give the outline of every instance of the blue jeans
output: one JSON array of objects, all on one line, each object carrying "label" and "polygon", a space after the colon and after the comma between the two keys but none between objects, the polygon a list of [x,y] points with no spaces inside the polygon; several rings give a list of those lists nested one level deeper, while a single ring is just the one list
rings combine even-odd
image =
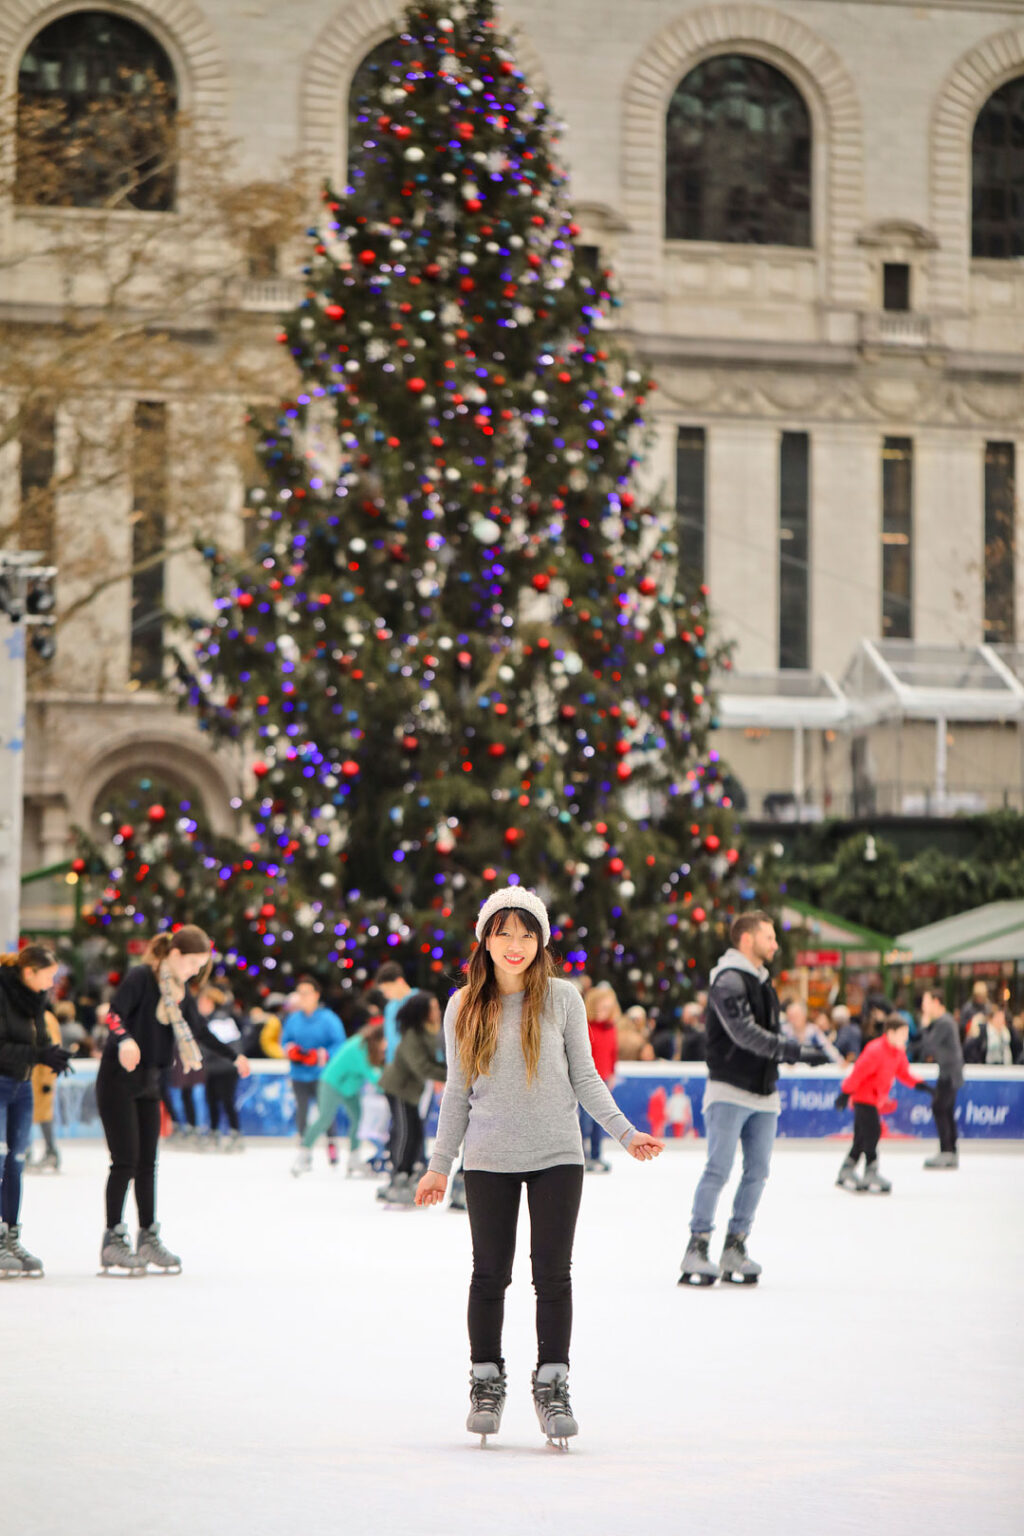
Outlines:
[{"label": "blue jeans", "polygon": [[775,1112],[749,1109],[720,1101],[711,1105],[705,1112],[708,1148],[706,1165],[695,1191],[690,1227],[692,1233],[708,1233],[713,1230],[716,1208],[721,1192],[731,1173],[738,1143],[743,1143],[743,1173],[735,1195],[728,1227],[729,1234],[748,1235],[767,1180],[778,1117]]},{"label": "blue jeans", "polygon": [[30,1140],[33,1117],[33,1091],[30,1079],[21,1082],[0,1073],[0,1223],[18,1224],[21,1199],[23,1169]]},{"label": "blue jeans", "polygon": [[[594,1161],[601,1161],[601,1145],[605,1134],[602,1126],[580,1105],[579,1114],[582,1134],[585,1145],[585,1151],[588,1158]],[[589,1138],[590,1150],[586,1153],[586,1143]]]}]

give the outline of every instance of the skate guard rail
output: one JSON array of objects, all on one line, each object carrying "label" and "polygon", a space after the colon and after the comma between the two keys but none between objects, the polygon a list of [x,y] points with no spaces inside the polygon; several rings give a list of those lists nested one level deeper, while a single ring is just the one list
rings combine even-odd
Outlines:
[{"label": "skate guard rail", "polygon": [[[704,1063],[620,1063],[612,1091],[623,1112],[640,1128],[666,1135],[670,1141],[704,1134],[702,1103],[707,1072]],[[966,1067],[966,1081],[957,1100],[958,1131],[963,1138],[1024,1140],[1024,1068]],[[779,1082],[781,1104],[780,1137],[811,1138],[850,1135],[851,1113],[834,1110],[833,1101],[848,1067],[781,1068]],[[294,1104],[286,1062],[254,1060],[250,1077],[238,1085],[238,1102],[242,1131],[247,1136],[294,1136]],[[57,1137],[100,1137],[102,1133],[95,1102],[97,1060],[72,1062],[72,1072],[57,1081],[55,1115]],[[883,1136],[932,1138],[935,1132],[928,1099],[897,1084],[894,1093],[898,1108],[883,1120]],[[439,1096],[435,1094],[426,1125],[428,1136],[435,1132]],[[199,1123],[206,1124],[205,1094],[201,1087],[195,1090]],[[915,1075],[935,1080],[934,1066],[913,1066]],[[171,1091],[176,1105],[180,1102],[175,1089]]]}]

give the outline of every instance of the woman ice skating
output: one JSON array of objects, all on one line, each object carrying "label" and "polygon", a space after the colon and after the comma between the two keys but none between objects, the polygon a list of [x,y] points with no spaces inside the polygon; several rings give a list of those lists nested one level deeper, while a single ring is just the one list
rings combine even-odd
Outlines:
[{"label": "woman ice skating", "polygon": [[[621,1024],[622,1012],[615,992],[608,983],[600,983],[589,990],[585,998],[585,1008],[592,1054],[598,1074],[609,1090],[613,1083],[618,1056],[618,1030]],[[585,1148],[588,1140],[590,1149],[585,1161],[585,1171],[589,1173],[608,1173],[612,1166],[601,1157],[601,1145],[604,1134],[600,1123],[581,1108],[581,1125]]]},{"label": "woman ice skating", "polygon": [[[205,1079],[205,1089],[210,1125],[209,1130],[210,1146],[220,1145],[228,1152],[242,1151],[244,1147],[236,1102],[238,1080],[250,1076],[250,1063],[240,1047],[241,1034],[236,1021],[228,1006],[228,995],[219,988],[206,986],[200,989],[195,1001],[198,1012],[205,1023],[207,1034],[200,1043]],[[227,1121],[228,1133],[224,1141],[219,1140],[222,1112]]]},{"label": "woman ice skating", "polygon": [[17,1276],[42,1277],[44,1265],[21,1244],[20,1215],[23,1174],[33,1120],[32,1071],[40,1062],[58,1074],[66,1070],[70,1053],[49,1039],[45,1021],[45,996],[53,984],[57,970],[57,958],[47,947],[30,943],[17,954],[0,957],[0,1279]]},{"label": "woman ice skating", "polygon": [[[881,1129],[881,1114],[895,1109],[895,1101],[888,1097],[895,1079],[911,1088],[931,1094],[930,1084],[911,1075],[905,1051],[910,1029],[906,1020],[901,1014],[891,1013],[883,1021],[883,1032],[865,1047],[847,1078],[843,1081],[835,1102],[836,1108],[845,1109],[848,1102],[852,1102],[854,1110],[854,1136],[852,1148],[841,1166],[836,1182],[839,1187],[852,1191],[885,1194],[891,1193],[892,1183],[879,1174],[877,1159],[877,1150]],[[856,1171],[862,1155],[865,1162],[865,1173],[860,1177]]]},{"label": "woman ice skating", "polygon": [[349,1039],[328,1061],[318,1084],[318,1113],[303,1135],[301,1149],[291,1172],[298,1177],[312,1168],[312,1148],[319,1136],[330,1130],[339,1108],[343,1109],[348,1119],[350,1149],[346,1172],[348,1177],[362,1172],[373,1173],[372,1166],[361,1159],[359,1131],[362,1107],[362,1092],[367,1083],[379,1083],[386,1054],[384,1027],[380,1024],[367,1026]]},{"label": "woman ice skating", "polygon": [[[61,1164],[54,1130],[56,1073],[46,1063],[40,1062],[33,1068],[31,1080],[33,1093],[33,1123],[39,1126],[43,1141],[42,1155],[35,1161],[26,1162],[25,1171],[35,1173],[59,1173]],[[50,1044],[62,1047],[62,1036],[60,1023],[56,1014],[47,1008],[44,1012],[44,1022]]]},{"label": "woman ice skating", "polygon": [[583,1182],[584,1158],[577,1106],[581,1105],[640,1162],[659,1155],[664,1142],[636,1130],[620,1111],[593,1064],[584,1005],[576,986],[555,976],[547,910],[538,896],[516,885],[494,892],[481,908],[476,927],[477,944],[468,967],[467,984],[449,1000],[444,1022],[449,1071],[433,1155],[415,1194],[418,1206],[441,1202],[455,1155],[465,1138],[465,1188],[473,1245],[473,1266],[468,1315],[472,1365],[467,1430],[483,1437],[498,1432],[506,1395],[506,1377],[501,1342],[505,1293],[511,1279],[521,1192],[525,1185],[530,1213],[533,1280],[537,1298],[538,1364],[532,1378],[534,1403],[542,1430],[550,1442],[562,1445],[579,1431],[567,1395],[572,1314],[571,1257]]},{"label": "woman ice skating", "polygon": [[[187,983],[205,969],[211,957],[211,941],[201,929],[190,925],[172,933],[161,933],[152,940],[141,962],[126,973],[112,999],[108,1021],[110,1032],[97,1074],[96,1104],[112,1158],[106,1189],[106,1226],[101,1247],[101,1272],[145,1273],[148,1265],[163,1273],[180,1273],[182,1262],[163,1245],[155,1215],[156,1160],[160,1129],[161,1071],[170,1065],[176,1047],[184,1070],[195,1071],[202,1062],[199,1042],[219,1044],[205,1027]],[[131,1249],[122,1216],[128,1186],[134,1182],[140,1230],[136,1250]]]},{"label": "woman ice skating", "polygon": [[414,991],[404,998],[394,1018],[400,1035],[397,1050],[381,1075],[380,1086],[387,1097],[391,1113],[391,1133],[390,1146],[392,1173],[391,1182],[379,1192],[378,1198],[390,1204],[412,1205],[415,1199],[411,1178],[415,1163],[423,1161],[423,1128],[419,1106],[428,1083],[446,1081],[447,1066],[439,1061],[436,1053],[443,1022],[437,998],[423,991]]}]

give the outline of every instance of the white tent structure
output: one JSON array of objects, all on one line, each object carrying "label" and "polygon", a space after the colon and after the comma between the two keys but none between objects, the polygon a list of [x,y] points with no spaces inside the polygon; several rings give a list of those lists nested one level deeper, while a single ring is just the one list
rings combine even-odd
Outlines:
[{"label": "white tent structure", "polygon": [[974,964],[984,962],[1024,962],[1024,899],[990,903],[899,935],[897,945],[911,963]]},{"label": "white tent structure", "polygon": [[[725,673],[716,680],[719,725],[732,738],[722,751],[751,790],[761,789],[768,815],[771,803],[787,802],[783,819],[810,820],[827,813],[942,816],[1012,806],[1024,809],[1024,647],[962,646],[904,640],[862,640],[839,684],[829,674],[801,671]],[[788,783],[764,784],[766,770],[780,780],[788,755],[778,742],[769,763],[744,745],[780,732],[792,734]],[[825,758],[815,742],[830,744],[828,783],[810,783]]]}]

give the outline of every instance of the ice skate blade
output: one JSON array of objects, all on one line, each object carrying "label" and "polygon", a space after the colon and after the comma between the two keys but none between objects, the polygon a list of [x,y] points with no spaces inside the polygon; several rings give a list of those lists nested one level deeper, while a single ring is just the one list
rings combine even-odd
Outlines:
[{"label": "ice skate blade", "polygon": [[143,1273],[155,1277],[165,1277],[182,1275],[182,1265],[176,1266],[168,1266],[154,1267],[147,1266],[143,1271],[134,1271],[137,1273]]},{"label": "ice skate blade", "polygon": [[547,1436],[546,1443],[547,1446],[562,1453],[568,1453],[570,1448],[569,1444],[568,1437],[564,1436],[557,1437]]},{"label": "ice skate blade", "polygon": [[718,1276],[683,1271],[678,1281],[678,1286],[697,1288],[708,1288],[714,1284]]},{"label": "ice skate blade", "polygon": [[147,1272],[146,1268],[136,1268],[126,1269],[104,1266],[97,1273],[97,1278],[116,1278],[133,1279],[146,1276]]},{"label": "ice skate blade", "polygon": [[748,1286],[757,1284],[760,1277],[756,1275],[743,1274],[735,1272],[723,1272],[721,1277],[723,1281],[735,1286]]}]

